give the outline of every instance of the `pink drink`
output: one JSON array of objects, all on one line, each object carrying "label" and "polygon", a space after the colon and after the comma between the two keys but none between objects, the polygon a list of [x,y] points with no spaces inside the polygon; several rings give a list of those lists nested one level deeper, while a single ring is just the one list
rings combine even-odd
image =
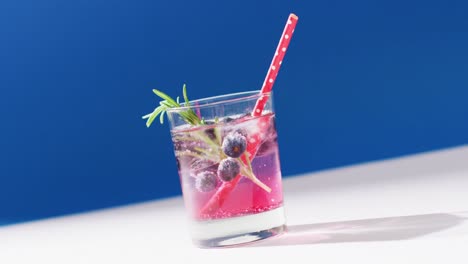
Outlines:
[{"label": "pink drink", "polygon": [[[234,100],[228,98],[241,95],[231,95],[224,101],[212,103],[201,99],[199,107],[193,110],[205,120],[203,125],[192,125],[181,122],[173,126],[171,131],[184,199],[190,222],[192,237],[195,243],[201,246],[223,246],[258,240],[281,232],[285,223],[283,208],[283,198],[280,165],[274,114],[271,100],[268,101],[267,107],[261,116],[254,117],[249,114],[259,95],[248,91],[254,95]],[[178,115],[169,112],[170,121],[174,124]]]},{"label": "pink drink", "polygon": [[[176,153],[186,206],[194,220],[205,220],[241,216],[266,211],[280,207],[283,203],[281,180],[281,174],[278,151],[277,138],[273,113],[259,117],[245,117],[226,123],[183,130],[176,129],[172,131]],[[242,177],[218,209],[204,214],[202,209],[221,186],[224,181],[217,179],[216,185],[213,189],[209,188],[202,190],[196,187],[197,176],[206,171],[216,172],[222,157],[216,158],[216,154],[212,156],[199,151],[201,147],[206,150],[211,149],[211,145],[196,139],[199,137],[194,133],[203,133],[219,145],[215,134],[222,137],[232,131],[239,130],[246,134],[246,138],[258,130],[257,124],[265,121],[266,131],[257,153],[250,163],[256,177],[272,190],[268,192],[257,185],[251,180],[241,174]],[[191,137],[195,140],[187,140]]]}]

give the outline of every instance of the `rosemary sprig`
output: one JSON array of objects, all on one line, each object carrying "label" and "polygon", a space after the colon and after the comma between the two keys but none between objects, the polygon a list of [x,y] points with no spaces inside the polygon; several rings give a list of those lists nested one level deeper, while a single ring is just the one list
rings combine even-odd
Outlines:
[{"label": "rosemary sprig", "polygon": [[[179,141],[184,141],[188,142],[192,141],[205,143],[204,147],[196,147],[192,150],[178,150],[174,152],[177,157],[186,156],[202,160],[209,160],[215,163],[218,163],[227,157],[222,149],[222,137],[220,129],[217,125],[212,128],[215,137],[211,138],[206,134],[204,130],[197,131],[193,131],[189,134],[185,136],[179,135],[173,138],[174,142]],[[164,115],[167,115],[167,110],[174,108],[185,107],[184,110],[179,110],[178,113],[186,123],[193,125],[206,125],[204,118],[198,116],[191,108],[190,102],[188,98],[185,84],[184,83],[182,93],[184,101],[183,105],[180,104],[178,96],[175,100],[166,94],[153,88],[154,93],[163,100],[159,102],[159,106],[154,109],[153,112],[143,116],[142,119],[147,119],[146,124],[147,127],[151,126],[156,117],[159,115],[160,123],[164,124]],[[258,179],[253,171],[249,153],[245,152],[244,154],[245,164],[242,158],[237,158],[241,167],[241,175],[249,179],[254,183],[267,192],[271,192],[272,189]],[[214,124],[219,124],[219,118],[215,116]]]},{"label": "rosemary sprig", "polygon": [[[166,94],[156,89],[153,89],[153,92],[159,97],[163,99],[159,104],[159,106],[154,109],[153,112],[143,116],[142,119],[147,119],[146,126],[149,127],[153,122],[158,115],[160,115],[160,123],[163,124],[164,122],[164,114],[166,114],[167,110],[171,108],[175,108],[182,107],[179,101],[179,97],[175,100]],[[204,123],[190,107],[190,102],[188,98],[186,89],[186,85],[184,83],[183,88],[183,95],[185,102],[183,106],[189,108],[185,110],[181,110],[177,113],[188,123],[194,125],[198,125]]]}]

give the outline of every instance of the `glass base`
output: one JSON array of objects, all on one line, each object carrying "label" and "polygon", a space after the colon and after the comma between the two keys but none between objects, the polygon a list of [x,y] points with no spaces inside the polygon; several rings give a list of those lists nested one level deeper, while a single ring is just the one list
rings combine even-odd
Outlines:
[{"label": "glass base", "polygon": [[278,235],[284,232],[285,228],[285,224],[281,226],[277,227],[266,230],[239,235],[207,240],[203,240],[195,241],[193,242],[199,247],[204,248],[223,247],[236,246],[257,241],[261,240]]},{"label": "glass base", "polygon": [[191,227],[193,243],[198,246],[203,248],[220,247],[233,246],[260,240],[280,234],[285,230],[285,219],[283,206],[266,212],[251,215],[201,222],[193,222]]}]

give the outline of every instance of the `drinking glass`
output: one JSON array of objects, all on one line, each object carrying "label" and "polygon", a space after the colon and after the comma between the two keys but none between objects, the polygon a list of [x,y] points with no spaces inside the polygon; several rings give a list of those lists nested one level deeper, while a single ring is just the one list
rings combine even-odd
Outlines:
[{"label": "drinking glass", "polygon": [[[283,206],[282,180],[275,122],[275,114],[273,106],[273,94],[256,91],[250,91],[218,96],[191,101],[190,105],[167,109],[167,116],[170,121],[171,133],[185,205],[188,216],[189,228],[194,244],[200,247],[215,247],[235,245],[259,240],[283,233],[286,221]],[[187,123],[187,116],[189,112],[196,115],[203,124],[195,125]],[[265,106],[254,115],[255,106],[258,100],[266,100]]]}]

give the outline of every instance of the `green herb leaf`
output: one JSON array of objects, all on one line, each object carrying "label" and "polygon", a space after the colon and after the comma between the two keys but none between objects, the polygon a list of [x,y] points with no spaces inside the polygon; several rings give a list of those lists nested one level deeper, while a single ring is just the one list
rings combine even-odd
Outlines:
[{"label": "green herb leaf", "polygon": [[160,106],[156,108],[155,109],[151,114],[145,116],[148,116],[148,119],[146,123],[146,126],[149,127],[152,123],[159,113],[160,113],[165,109],[161,106]]},{"label": "green herb leaf", "polygon": [[[156,108],[153,112],[142,117],[143,119],[147,119],[146,126],[149,127],[157,116],[160,115],[160,123],[163,124],[164,122],[164,114],[166,114],[167,110],[171,108],[176,108],[181,107],[179,101],[179,97],[175,100],[168,95],[156,89],[152,89],[154,93],[163,100],[159,102],[160,106]],[[185,102],[184,106],[188,106],[188,109],[179,111],[178,114],[188,123],[193,125],[197,125],[204,124],[204,121],[198,117],[194,111],[190,107],[190,103],[187,95],[186,86],[184,83],[183,88],[183,95]]]},{"label": "green herb leaf", "polygon": [[157,95],[163,99],[164,99],[171,105],[175,107],[180,107],[180,106],[176,101],[166,94],[158,90],[154,89],[153,88],[153,92]]},{"label": "green herb leaf", "polygon": [[164,117],[165,111],[163,112],[161,112],[160,117],[160,123],[163,124],[164,122]]},{"label": "green herb leaf", "polygon": [[183,96],[185,101],[185,105],[183,106],[190,107],[190,103],[188,98],[186,89],[186,85],[184,83],[183,88]]}]

